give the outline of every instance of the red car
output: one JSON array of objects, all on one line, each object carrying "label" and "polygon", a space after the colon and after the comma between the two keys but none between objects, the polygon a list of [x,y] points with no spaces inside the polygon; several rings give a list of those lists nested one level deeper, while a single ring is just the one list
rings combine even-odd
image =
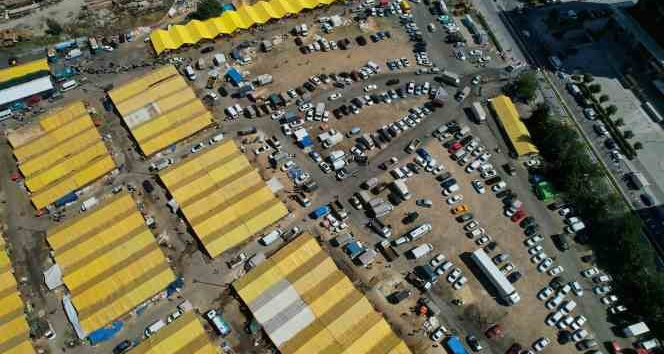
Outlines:
[{"label": "red car", "polygon": [[525,211],[521,210],[519,210],[511,217],[511,221],[516,223],[521,221],[522,219],[526,217]]},{"label": "red car", "polygon": [[520,344],[516,343],[514,343],[508,350],[506,353],[507,354],[519,354],[523,348]]},{"label": "red car", "polygon": [[449,153],[453,153],[455,152],[463,147],[460,142],[454,142],[450,147],[448,151]]},{"label": "red car", "polygon": [[502,329],[499,324],[493,324],[485,333],[486,337],[490,339],[498,338],[502,338],[503,334]]}]

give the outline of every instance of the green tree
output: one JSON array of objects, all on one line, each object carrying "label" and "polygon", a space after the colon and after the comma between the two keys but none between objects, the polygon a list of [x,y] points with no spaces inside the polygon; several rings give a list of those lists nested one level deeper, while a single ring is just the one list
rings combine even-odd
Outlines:
[{"label": "green tree", "polygon": [[218,1],[214,0],[203,0],[199,2],[195,11],[191,13],[191,18],[199,20],[205,20],[214,17],[219,16],[222,12],[222,6]]},{"label": "green tree", "polygon": [[560,11],[556,9],[551,9],[547,14],[547,21],[549,26],[554,26],[558,24],[560,20]]},{"label": "green tree", "polygon": [[611,105],[607,107],[606,111],[608,115],[612,115],[616,114],[618,109],[617,106],[613,105]]},{"label": "green tree", "polygon": [[615,120],[614,123],[617,127],[623,126],[624,125],[624,121],[623,118],[619,118]]},{"label": "green tree", "polygon": [[589,86],[589,88],[590,92],[596,94],[601,92],[601,86],[598,84],[593,84]]},{"label": "green tree", "polygon": [[50,18],[46,18],[46,24],[47,28],[45,32],[49,35],[56,36],[60,35],[63,31],[63,27],[56,21]]},{"label": "green tree", "polygon": [[578,74],[574,74],[571,76],[572,80],[573,80],[578,82],[582,80],[582,76]]},{"label": "green tree", "polygon": [[640,142],[636,142],[635,144],[634,142],[634,146],[633,144],[635,150],[639,150],[643,149],[643,144]]},{"label": "green tree", "polygon": [[595,80],[592,74],[587,73],[583,75],[583,82],[585,83],[589,83]]},{"label": "green tree", "polygon": [[610,101],[608,100],[610,99],[609,96],[606,94],[604,94],[599,97],[599,101],[603,103],[604,102]]},{"label": "green tree", "polygon": [[623,135],[625,139],[630,139],[634,137],[634,133],[630,130],[628,130],[624,132]]},{"label": "green tree", "polygon": [[532,100],[535,96],[538,85],[536,76],[534,72],[527,72],[520,75],[515,83],[515,91],[516,95],[523,98],[528,101]]}]

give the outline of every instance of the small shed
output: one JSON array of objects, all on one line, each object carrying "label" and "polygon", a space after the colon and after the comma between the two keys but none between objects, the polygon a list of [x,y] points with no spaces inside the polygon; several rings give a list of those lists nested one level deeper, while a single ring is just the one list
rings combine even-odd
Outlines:
[{"label": "small shed", "polygon": [[227,70],[225,74],[226,80],[230,82],[235,86],[239,86],[240,83],[244,81],[244,79],[242,75],[236,68],[232,67]]}]

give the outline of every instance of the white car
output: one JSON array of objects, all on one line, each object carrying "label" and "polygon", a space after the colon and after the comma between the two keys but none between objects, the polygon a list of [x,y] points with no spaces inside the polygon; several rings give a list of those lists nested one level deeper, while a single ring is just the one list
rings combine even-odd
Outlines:
[{"label": "white car", "polygon": [[438,329],[431,334],[430,339],[435,342],[436,342],[440,341],[445,334],[445,332],[442,327],[439,327]]},{"label": "white car", "polygon": [[284,124],[282,125],[281,126],[282,130],[284,134],[284,135],[289,136],[293,134],[292,130],[288,124]]},{"label": "white car", "polygon": [[510,217],[511,217],[517,213],[518,209],[510,206],[505,208],[504,211],[505,216]]},{"label": "white car", "polygon": [[544,337],[543,337],[539,339],[533,344],[533,349],[538,352],[542,351],[550,344],[550,340],[548,338]]},{"label": "white car", "polygon": [[541,262],[549,256],[546,253],[542,252],[540,252],[531,257],[531,262],[537,264]]},{"label": "white car", "polygon": [[583,289],[581,286],[577,281],[574,281],[569,283],[572,288],[572,290],[576,296],[581,297],[583,296]]},{"label": "white car", "polygon": [[377,89],[377,85],[373,84],[369,84],[369,85],[364,86],[364,88],[363,88],[365,92],[367,92]]},{"label": "white car", "polygon": [[446,260],[446,256],[442,254],[439,254],[430,260],[430,263],[431,267],[436,268]]},{"label": "white car", "polygon": [[281,170],[285,172],[296,167],[297,167],[296,163],[291,160],[289,160],[283,164],[281,168]]},{"label": "white car", "polygon": [[560,320],[566,315],[560,310],[557,311],[549,314],[545,320],[545,324],[552,327],[561,321]]},{"label": "white car", "polygon": [[581,329],[583,325],[587,322],[587,318],[585,316],[581,315],[580,315],[576,317],[574,321],[570,326],[573,329],[571,330],[576,330],[574,331]]},{"label": "white car", "polygon": [[540,272],[544,272],[548,270],[553,264],[553,259],[549,258],[546,258],[538,265],[537,270]]},{"label": "white car", "polygon": [[[494,177],[498,174],[496,172],[494,169],[490,169],[482,172],[481,175],[482,178],[487,179]],[[475,152],[479,150],[479,148],[474,151]]]},{"label": "white car", "polygon": [[285,112],[283,110],[279,110],[277,111],[272,113],[271,118],[273,120],[279,120],[283,115],[284,117]]},{"label": "white car", "polygon": [[253,151],[255,155],[259,155],[263,153],[264,153],[270,149],[271,148],[267,145],[265,144],[261,146],[260,146]]},{"label": "white car", "polygon": [[616,314],[621,313],[627,311],[627,309],[625,306],[621,305],[616,305],[618,306],[613,306],[609,308],[609,313],[612,314]]},{"label": "white car", "polygon": [[477,220],[474,220],[468,223],[469,224],[464,225],[464,230],[469,231],[473,230],[479,227],[480,224],[479,223]]},{"label": "white car", "polygon": [[337,92],[335,93],[334,93],[327,98],[331,101],[333,101],[339,99],[342,97],[342,94]]},{"label": "white car", "polygon": [[543,252],[543,248],[541,245],[537,245],[528,249],[528,253],[532,256],[536,255]]},{"label": "white car", "polygon": [[555,308],[559,305],[561,304],[565,297],[565,295],[563,294],[558,293],[556,296],[548,300],[545,305],[547,309],[551,310]]},{"label": "white car", "polygon": [[574,318],[571,315],[567,314],[563,316],[563,317],[557,324],[558,329],[563,330],[569,327],[574,322]]},{"label": "white car", "polygon": [[612,289],[612,287],[608,285],[603,285],[605,286],[596,286],[593,288],[593,292],[598,295],[604,295],[609,293]]},{"label": "white car", "polygon": [[583,111],[586,118],[590,120],[594,120],[596,117],[596,111],[592,108],[588,107],[590,108],[585,108]]},{"label": "white car", "polygon": [[507,274],[514,270],[515,268],[515,267],[512,262],[508,262],[508,263],[501,267],[500,270],[503,274]]},{"label": "white car", "polygon": [[547,273],[550,276],[556,276],[564,272],[564,267],[559,265],[548,270]]},{"label": "white car", "polygon": [[474,77],[473,78],[471,82],[472,85],[477,85],[481,83],[481,77],[482,76],[478,75]]},{"label": "white car", "polygon": [[609,305],[617,301],[618,301],[618,297],[615,295],[608,295],[610,296],[603,297],[601,298],[601,302],[605,305]]},{"label": "white car", "polygon": [[525,246],[531,247],[536,245],[543,241],[543,237],[539,235],[535,235],[535,236],[528,238],[523,242],[527,245]]},{"label": "white car", "polygon": [[484,194],[486,191],[484,186],[481,180],[476,180],[478,179],[474,180],[471,183],[474,189],[480,194]]},{"label": "white car", "polygon": [[491,237],[489,235],[485,234],[483,236],[476,240],[476,244],[480,246],[481,246],[490,242],[491,241]]},{"label": "white car", "polygon": [[465,276],[461,276],[453,285],[453,288],[456,290],[460,290],[468,281],[468,280]]},{"label": "white car", "polygon": [[572,289],[571,285],[567,284],[564,284],[558,291],[558,293],[565,294],[565,295],[569,293]]},{"label": "white car", "polygon": [[450,274],[448,275],[447,280],[449,283],[453,283],[457,281],[461,276],[462,272],[460,269],[461,268],[454,268]]},{"label": "white car", "polygon": [[306,103],[301,105],[300,105],[298,109],[302,112],[305,112],[310,110],[313,109],[313,105],[310,103]]},{"label": "white car", "polygon": [[504,190],[507,186],[507,185],[504,181],[500,181],[500,182],[492,186],[491,189],[494,193],[497,193]]},{"label": "white car", "polygon": [[331,172],[331,168],[330,165],[323,161],[322,160],[319,164],[319,166],[324,173],[326,174]]},{"label": "white car", "polygon": [[462,201],[463,201],[463,196],[459,194],[455,194],[447,198],[447,203],[451,205],[454,204],[458,203]]},{"label": "white car", "polygon": [[590,278],[598,274],[599,274],[599,270],[595,267],[591,267],[586,269],[581,272],[581,275],[586,278]]},{"label": "white car", "polygon": [[582,340],[587,337],[589,333],[584,329],[578,329],[580,330],[576,330],[572,335],[572,339],[576,342],[578,342]]},{"label": "white car", "polygon": [[190,151],[192,153],[196,153],[202,150],[205,146],[205,144],[201,142],[193,146]]},{"label": "white car", "polygon": [[182,310],[179,310],[179,309],[173,313],[170,314],[167,319],[167,323],[170,323],[174,321],[178,318],[183,314]]},{"label": "white car", "polygon": [[543,301],[545,300],[553,294],[554,292],[553,288],[547,286],[538,292],[537,297],[539,300]]}]

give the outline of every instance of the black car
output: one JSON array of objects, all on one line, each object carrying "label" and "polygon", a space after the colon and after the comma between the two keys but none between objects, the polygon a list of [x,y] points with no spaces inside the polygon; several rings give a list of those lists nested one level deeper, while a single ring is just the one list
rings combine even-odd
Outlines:
[{"label": "black car", "polygon": [[113,350],[113,354],[120,354],[125,352],[132,347],[132,342],[128,340],[124,340],[116,346]]},{"label": "black car", "polygon": [[654,203],[653,197],[646,193],[640,195],[640,198],[643,204],[648,207],[652,206]]},{"label": "black car", "polygon": [[210,46],[203,48],[200,52],[203,54],[208,53],[214,51],[214,47]]},{"label": "black car", "polygon": [[497,176],[494,176],[494,177],[487,179],[485,182],[486,185],[492,185],[497,183],[501,181],[502,180],[501,177]]},{"label": "black car", "polygon": [[218,88],[218,90],[219,94],[223,97],[224,97],[228,96],[228,92],[223,85]]},{"label": "black car", "polygon": [[315,90],[316,86],[309,82],[305,82],[303,85],[308,91],[312,92]]},{"label": "black car", "polygon": [[450,172],[449,171],[445,171],[447,172],[442,173],[437,176],[436,175],[436,180],[440,182],[441,182],[451,177],[452,176]]},{"label": "black car", "polygon": [[367,43],[367,41],[365,37],[363,36],[357,36],[356,39],[357,44],[361,46],[365,46]]},{"label": "black car", "polygon": [[294,40],[295,45],[300,46],[304,45],[303,44],[303,42],[301,38],[300,37],[296,37]]},{"label": "black car", "polygon": [[370,36],[371,41],[375,43],[381,40],[380,39],[377,34],[373,34],[371,35]]},{"label": "black car", "polygon": [[611,138],[607,138],[604,143],[608,150],[609,149],[615,149],[616,147],[616,145],[615,141]]},{"label": "black car", "polygon": [[524,229],[524,234],[529,237],[531,237],[536,234],[539,228],[539,225],[537,224],[532,224]]},{"label": "black car", "polygon": [[421,168],[415,164],[411,162],[410,162],[405,165],[414,173],[419,175]]},{"label": "black car", "polygon": [[405,224],[409,224],[415,221],[416,221],[419,216],[419,213],[417,212],[411,212],[407,214],[402,221]]},{"label": "black car", "polygon": [[397,291],[393,293],[388,296],[388,301],[393,304],[397,304],[406,299],[412,295],[411,291],[405,290],[401,290],[403,291]]},{"label": "black car", "polygon": [[497,243],[495,241],[491,241],[491,242],[487,244],[484,248],[485,252],[489,253],[493,251],[497,248]]},{"label": "black car", "polygon": [[464,222],[472,220],[474,217],[475,216],[471,213],[467,213],[456,217],[457,222],[463,223]]},{"label": "black car", "polygon": [[391,38],[391,33],[388,31],[383,31],[384,36],[387,38]]},{"label": "black car", "polygon": [[564,331],[560,331],[558,337],[558,343],[562,345],[569,343],[573,340],[572,335],[569,331],[563,330]]},{"label": "black car", "polygon": [[521,273],[518,271],[514,271],[507,276],[508,281],[510,281],[510,283],[515,283],[522,277],[522,273]]},{"label": "black car", "polygon": [[483,349],[479,341],[475,336],[471,334],[466,337],[466,341],[467,341],[469,347],[474,351],[479,351]]},{"label": "black car", "polygon": [[553,235],[552,238],[554,245],[562,252],[569,250],[570,247],[565,234],[556,234],[558,235]]},{"label": "black car", "polygon": [[473,140],[473,138],[470,134],[459,141],[461,145],[465,146]]},{"label": "black car", "polygon": [[525,218],[519,223],[519,226],[522,228],[526,228],[535,223],[535,221],[534,217],[530,216],[529,216]]},{"label": "black car", "polygon": [[391,85],[395,85],[400,83],[400,80],[398,79],[391,79],[386,82],[386,85],[390,86]]},{"label": "black car", "polygon": [[566,284],[565,280],[560,276],[556,276],[558,277],[554,277],[549,284],[554,290],[558,290],[560,288],[565,284]]},{"label": "black car", "polygon": [[145,179],[142,183],[142,185],[146,193],[150,194],[154,191],[154,187],[150,181],[146,180]]},{"label": "black car", "polygon": [[562,201],[557,201],[548,205],[548,208],[551,210],[557,210],[564,207],[568,203],[566,203]]}]

